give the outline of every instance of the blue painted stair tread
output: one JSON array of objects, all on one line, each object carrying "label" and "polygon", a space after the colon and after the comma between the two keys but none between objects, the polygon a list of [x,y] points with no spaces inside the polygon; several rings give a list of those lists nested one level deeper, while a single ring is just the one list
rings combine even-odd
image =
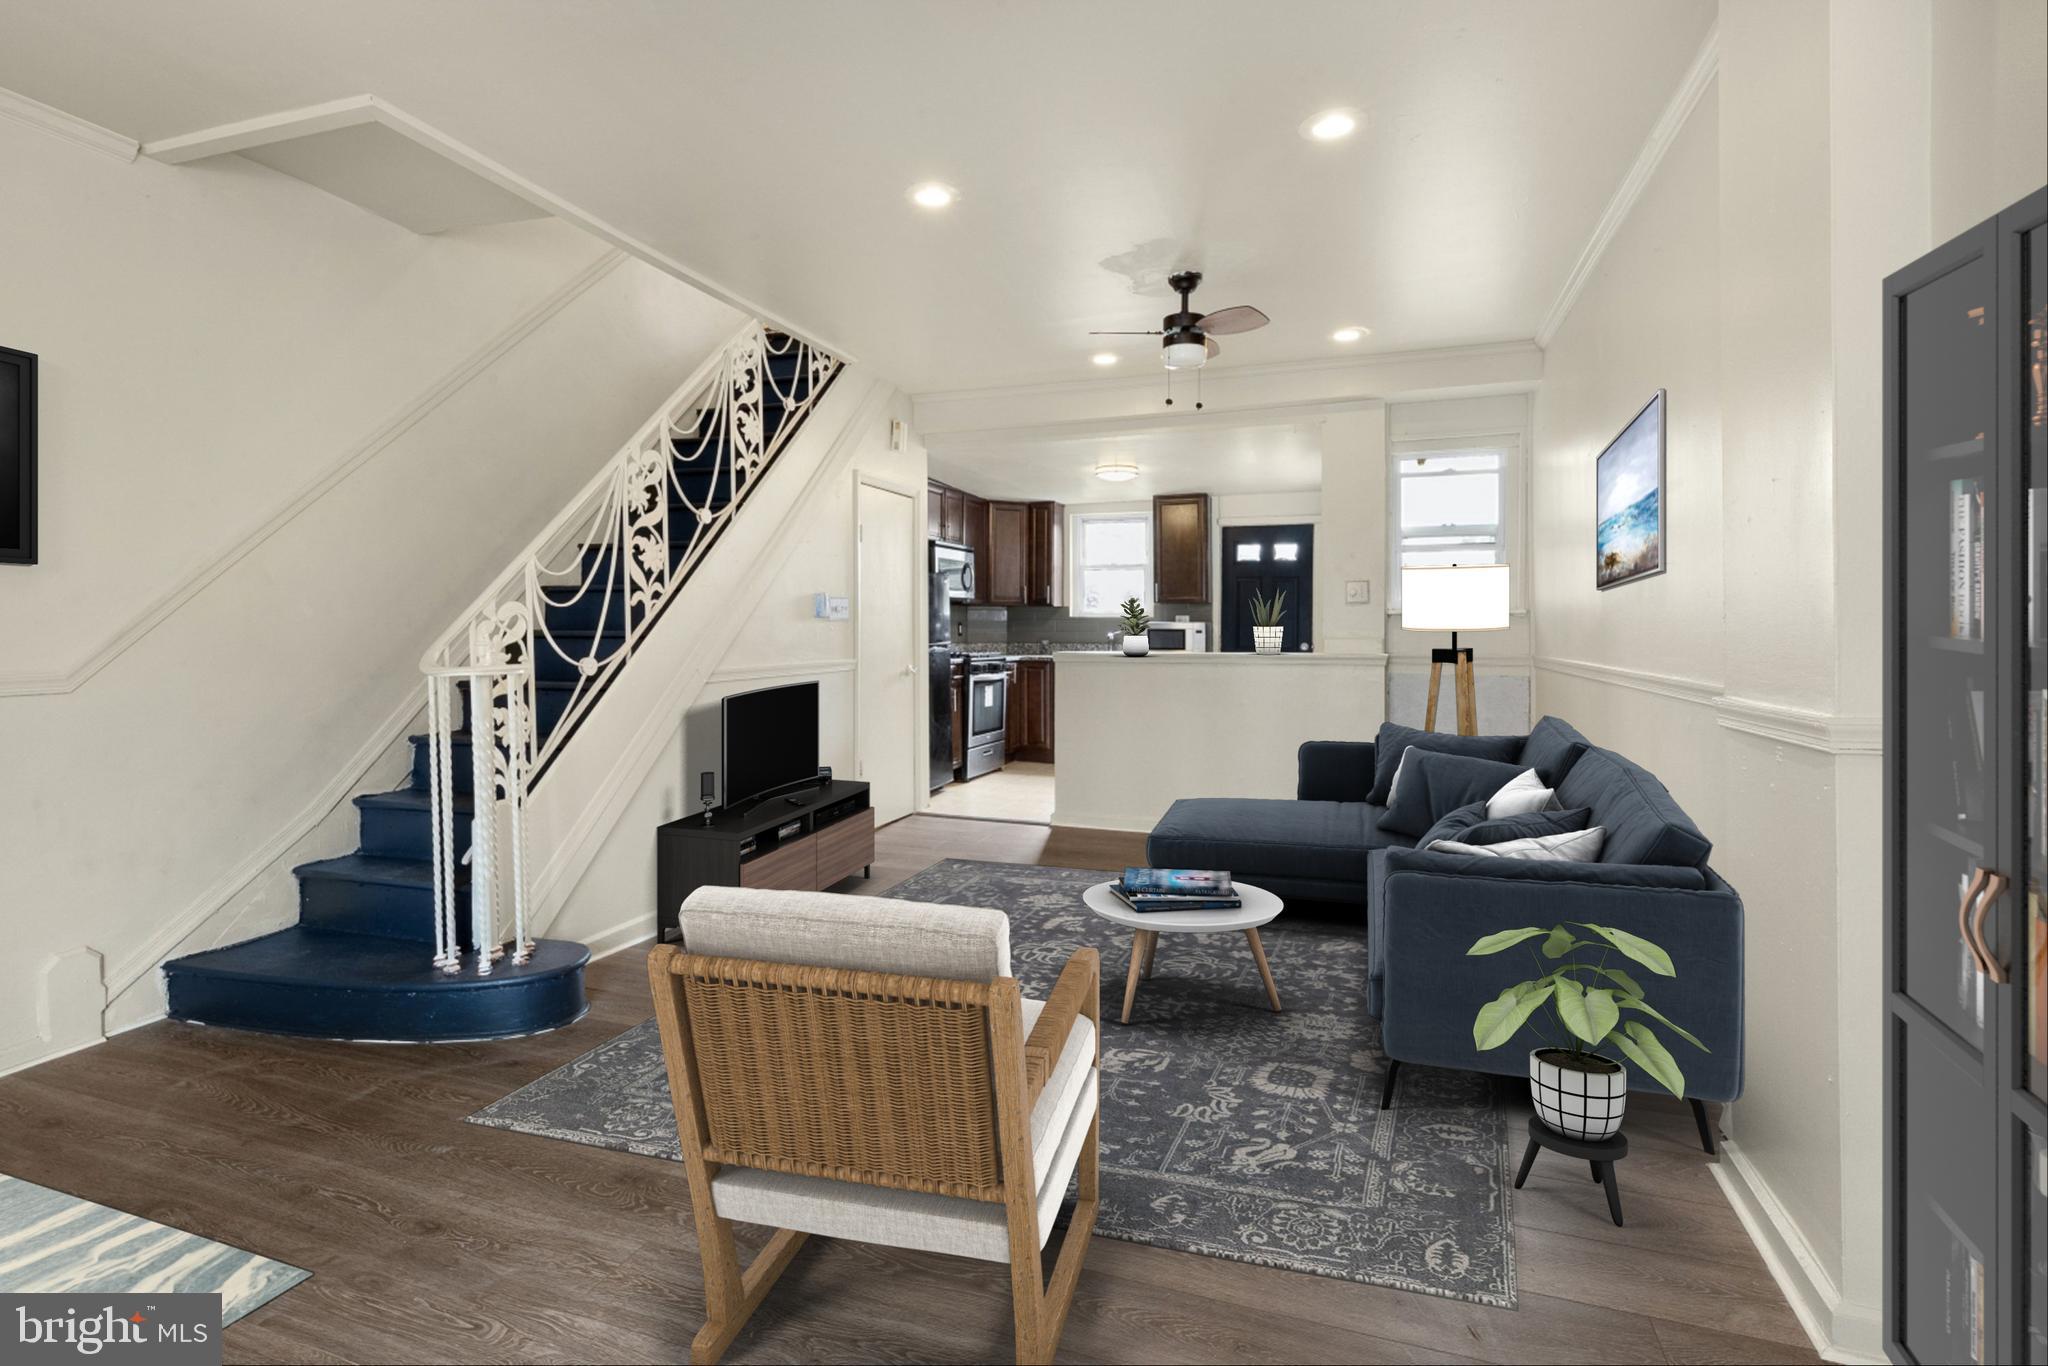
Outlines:
[{"label": "blue painted stair tread", "polygon": [[220,1295],[222,1326],[229,1325],[311,1276],[309,1271],[0,1173],[0,1294],[216,1293]]},{"label": "blue painted stair tread", "polygon": [[[431,962],[435,940],[429,738],[414,735],[408,787],[354,797],[360,833],[356,852],[298,866],[299,924],[243,943],[189,955],[164,964],[170,1017],[195,1023],[325,1039],[401,1042],[463,1041],[514,1037],[562,1027],[586,1013],[582,973],[590,955],[582,944],[543,939],[525,965],[501,959],[488,977],[478,977],[461,854],[468,846],[474,805],[471,736],[464,730],[453,735],[449,753],[462,972],[445,974]],[[539,645],[533,684],[535,733],[548,741],[575,700],[598,697],[615,672],[584,680],[574,660],[591,655],[604,660],[623,648],[627,627],[642,628],[644,609],[632,609],[613,547],[593,544],[580,552],[583,566],[598,570],[598,581],[579,593],[575,585],[548,588],[541,616],[557,646]],[[676,438],[677,461],[666,493],[672,525],[686,527],[693,508],[724,509],[735,501],[727,416],[714,408],[696,434]],[[810,411],[790,408],[817,396],[800,354],[765,357],[772,380],[758,399],[764,447]],[[690,547],[687,534],[671,538],[672,571]],[[840,372],[835,368],[814,386],[820,395]],[[707,550],[726,522],[699,538]],[[736,490],[742,502],[762,471]],[[467,685],[458,684],[462,707],[468,712]]]}]

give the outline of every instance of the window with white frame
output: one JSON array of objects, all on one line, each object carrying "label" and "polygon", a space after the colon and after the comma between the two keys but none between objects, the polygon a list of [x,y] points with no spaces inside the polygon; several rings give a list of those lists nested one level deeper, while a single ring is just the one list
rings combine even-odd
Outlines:
[{"label": "window with white frame", "polygon": [[1508,451],[1496,448],[1397,452],[1391,513],[1393,601],[1397,602],[1401,568],[1457,564],[1491,564],[1508,562],[1506,539]]},{"label": "window with white frame", "polygon": [[1152,530],[1149,512],[1075,513],[1072,530],[1073,586],[1071,613],[1075,616],[1115,617],[1123,601],[1135,597],[1150,611],[1152,592],[1150,561]]}]

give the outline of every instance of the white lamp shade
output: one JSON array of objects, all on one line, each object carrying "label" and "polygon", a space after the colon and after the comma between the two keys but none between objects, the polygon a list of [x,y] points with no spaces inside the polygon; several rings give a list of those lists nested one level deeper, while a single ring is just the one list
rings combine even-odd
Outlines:
[{"label": "white lamp shade", "polygon": [[1402,568],[1402,628],[1410,631],[1453,632],[1501,630],[1509,626],[1509,568],[1504,564]]}]

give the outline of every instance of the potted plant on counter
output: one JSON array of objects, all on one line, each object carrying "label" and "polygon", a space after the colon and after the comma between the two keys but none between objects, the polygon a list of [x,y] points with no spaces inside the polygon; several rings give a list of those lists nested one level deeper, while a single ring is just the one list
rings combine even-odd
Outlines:
[{"label": "potted plant on counter", "polygon": [[1128,656],[1143,656],[1149,652],[1149,639],[1146,633],[1152,621],[1137,598],[1133,597],[1125,600],[1120,607],[1122,618],[1122,652]]},{"label": "potted plant on counter", "polygon": [[1269,598],[1264,598],[1255,592],[1249,605],[1256,653],[1277,654],[1282,650],[1284,632],[1283,617],[1285,590],[1278,590]]},{"label": "potted plant on counter", "polygon": [[[1682,1100],[1685,1080],[1678,1064],[1649,1025],[1641,1019],[1623,1019],[1624,1011],[1648,1017],[1702,1051],[1709,1051],[1703,1042],[1650,1005],[1634,976],[1608,961],[1616,953],[1659,976],[1676,977],[1670,956],[1656,944],[1620,929],[1577,922],[1502,931],[1479,939],[1467,951],[1468,956],[1492,955],[1536,938],[1542,940],[1536,966],[1558,963],[1551,971],[1508,987],[1478,1011],[1473,1030],[1474,1046],[1483,1052],[1506,1044],[1544,1005],[1562,1031],[1563,1045],[1534,1049],[1529,1056],[1530,1083],[1536,1112],[1545,1124],[1568,1137],[1589,1141],[1609,1138],[1621,1127],[1629,1075],[1623,1062],[1594,1051],[1609,1045]],[[1578,938],[1576,929],[1590,930],[1596,938]]]}]

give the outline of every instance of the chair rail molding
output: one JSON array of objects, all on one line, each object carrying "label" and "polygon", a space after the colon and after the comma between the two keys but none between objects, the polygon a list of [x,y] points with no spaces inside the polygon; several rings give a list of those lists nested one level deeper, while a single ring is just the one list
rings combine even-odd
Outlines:
[{"label": "chair rail molding", "polygon": [[1721,684],[1595,662],[1539,654],[1532,659],[1536,669],[1660,696],[1713,710],[1721,728],[1835,755],[1877,755],[1882,751],[1882,721],[1878,716],[1842,715],[1731,694]]},{"label": "chair rail molding", "polygon": [[133,162],[138,157],[140,145],[136,140],[8,89],[0,88],[0,115],[42,132],[125,162]]},{"label": "chair rail molding", "polygon": [[1723,685],[1718,683],[1589,661],[1538,654],[1532,657],[1536,669],[1626,688],[1703,706],[1712,706],[1724,693]]},{"label": "chair rail molding", "polygon": [[189,573],[117,630],[81,662],[64,671],[0,673],[0,697],[72,693],[121,656],[198,595],[487,370],[513,348],[623,263],[627,254],[615,249],[604,252],[463,360],[300,489],[221,554]]}]

